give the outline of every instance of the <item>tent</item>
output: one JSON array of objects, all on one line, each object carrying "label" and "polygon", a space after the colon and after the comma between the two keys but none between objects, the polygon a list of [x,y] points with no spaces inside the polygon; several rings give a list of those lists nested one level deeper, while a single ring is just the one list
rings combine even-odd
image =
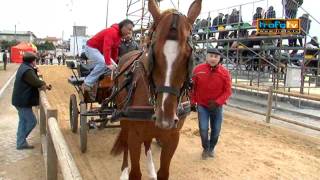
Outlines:
[{"label": "tent", "polygon": [[22,42],[17,45],[12,47],[11,48],[11,62],[16,63],[22,63],[23,60],[22,59],[24,52],[37,52],[37,49],[35,45],[31,43]]}]

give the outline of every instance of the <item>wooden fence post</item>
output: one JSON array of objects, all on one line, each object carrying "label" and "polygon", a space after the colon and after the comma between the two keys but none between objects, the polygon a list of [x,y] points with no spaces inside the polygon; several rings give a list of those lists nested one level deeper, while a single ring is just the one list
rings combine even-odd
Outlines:
[{"label": "wooden fence post", "polygon": [[[47,128],[47,162],[46,179],[49,180],[57,180],[58,167],[57,166],[57,157],[56,152],[54,146],[49,128]],[[57,119],[57,110],[55,109],[47,109],[47,116],[46,118],[47,122],[49,121],[47,120],[51,117],[53,117]]]},{"label": "wooden fence post", "polygon": [[272,110],[272,106],[273,94],[273,88],[271,85],[268,90],[268,102],[267,106],[266,121],[268,123],[270,123],[271,114]]},{"label": "wooden fence post", "polygon": [[44,108],[40,103],[40,117],[39,121],[40,127],[40,138],[42,135],[46,135],[46,116]]}]

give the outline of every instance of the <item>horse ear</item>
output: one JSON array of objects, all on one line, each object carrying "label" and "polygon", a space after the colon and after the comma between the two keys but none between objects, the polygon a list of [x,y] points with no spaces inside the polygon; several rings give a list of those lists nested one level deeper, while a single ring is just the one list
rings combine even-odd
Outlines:
[{"label": "horse ear", "polygon": [[154,20],[154,21],[156,24],[159,23],[161,15],[160,10],[156,2],[154,1],[156,0],[149,0],[148,5],[148,9],[152,16]]},{"label": "horse ear", "polygon": [[202,0],[195,0],[191,5],[188,11],[188,19],[189,23],[193,24],[198,16],[199,16],[200,12],[201,12]]}]

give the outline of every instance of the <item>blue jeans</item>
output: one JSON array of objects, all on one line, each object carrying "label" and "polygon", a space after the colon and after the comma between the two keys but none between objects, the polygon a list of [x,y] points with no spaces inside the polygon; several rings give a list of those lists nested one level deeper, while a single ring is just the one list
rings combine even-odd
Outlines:
[{"label": "blue jeans", "polygon": [[[213,151],[218,141],[218,140],[220,133],[223,117],[223,108],[221,107],[216,108],[211,112],[205,107],[199,105],[198,108],[198,113],[199,125],[201,140],[203,149],[207,151]],[[208,136],[209,126],[209,121],[210,123],[211,132],[210,135],[210,141]]]},{"label": "blue jeans", "polygon": [[33,113],[32,108],[24,108],[16,107],[16,108],[18,111],[19,121],[17,133],[17,143],[16,141],[17,148],[18,148],[28,144],[27,143],[26,139],[34,128],[35,128],[37,121]]},{"label": "blue jeans", "polygon": [[85,49],[85,53],[88,58],[93,61],[92,66],[94,66],[94,68],[86,78],[85,77],[84,83],[89,86],[92,87],[101,75],[103,75],[106,70],[106,66],[104,57],[102,53],[97,49],[86,46]]}]

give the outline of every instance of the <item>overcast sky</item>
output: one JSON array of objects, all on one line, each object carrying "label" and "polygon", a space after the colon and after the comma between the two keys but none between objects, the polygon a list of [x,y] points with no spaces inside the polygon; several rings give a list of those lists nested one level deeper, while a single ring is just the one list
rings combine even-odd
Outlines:
[{"label": "overcast sky", "polygon": [[[88,27],[87,31],[89,35],[92,35],[104,28],[106,23],[107,0],[26,0],[2,0],[1,5],[0,18],[1,16],[0,26],[0,30],[14,30],[15,24],[18,31],[33,31],[37,37],[55,36],[61,38],[64,33],[64,40],[69,38],[74,24],[86,26]],[[229,7],[249,2],[253,2],[253,0],[203,0],[202,17],[208,17],[208,11],[223,9],[219,12],[226,13],[231,13],[232,8],[227,8]],[[242,9],[242,13],[244,21],[250,21],[256,7],[260,6],[267,10],[267,6],[273,5],[277,12],[277,17],[282,17],[282,9],[281,0],[266,0],[259,3],[244,5]],[[126,17],[126,4],[127,0],[109,0],[109,25],[120,21]],[[320,14],[319,7],[315,4],[316,0],[304,0],[303,8],[307,10],[311,15],[320,21]],[[180,11],[186,13],[193,0],[180,0]],[[164,0],[160,9],[173,8],[172,1],[177,8],[178,0]],[[314,35],[319,36],[320,32],[320,25],[313,20],[311,27],[311,34]],[[131,12],[141,7],[141,2],[131,8]],[[214,11],[210,16],[215,17],[218,12]],[[298,14],[299,17],[303,12],[301,9]]]}]

